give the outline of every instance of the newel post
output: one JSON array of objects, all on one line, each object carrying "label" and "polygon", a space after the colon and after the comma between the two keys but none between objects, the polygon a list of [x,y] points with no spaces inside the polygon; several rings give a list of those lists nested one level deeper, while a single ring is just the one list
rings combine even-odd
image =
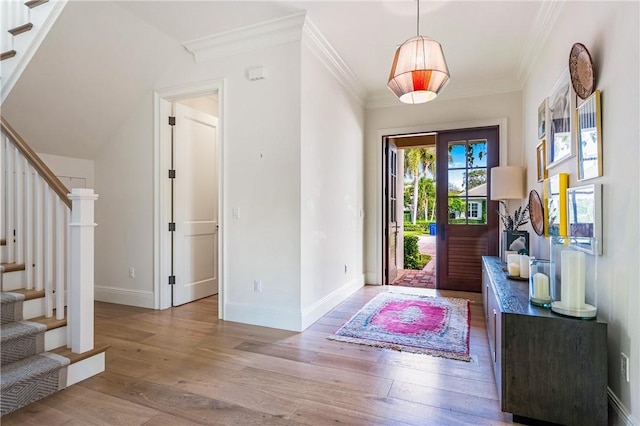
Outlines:
[{"label": "newel post", "polygon": [[94,202],[99,196],[93,193],[93,189],[74,188],[68,196],[72,201],[71,218],[69,223],[71,252],[70,267],[70,287],[68,291],[68,312],[70,331],[70,346],[73,353],[82,353],[94,348],[93,334],[94,330],[94,226]]}]

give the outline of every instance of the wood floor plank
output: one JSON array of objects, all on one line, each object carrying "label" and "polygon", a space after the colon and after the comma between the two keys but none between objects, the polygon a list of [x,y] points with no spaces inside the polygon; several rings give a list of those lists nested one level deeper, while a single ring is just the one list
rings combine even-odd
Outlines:
[{"label": "wood floor plank", "polygon": [[259,411],[251,410],[236,404],[221,401],[167,386],[145,381],[141,381],[130,388],[116,393],[122,399],[159,411],[170,413],[175,416],[194,422],[204,424],[220,424],[259,425],[265,424],[284,425],[289,424],[288,420]]},{"label": "wood floor plank", "polygon": [[158,413],[157,410],[150,409],[133,401],[118,398],[80,386],[72,386],[42,400],[42,403],[87,424],[102,425],[120,425],[125,426],[142,425]]},{"label": "wood floor plank", "polygon": [[83,426],[87,423],[76,419],[69,415],[65,414],[54,408],[46,405],[41,402],[36,402],[13,413],[3,416],[0,422],[4,426],[40,426],[44,425],[51,426]]},{"label": "wood floor plank", "polygon": [[489,420],[495,420],[502,421],[507,420],[507,415],[503,413],[499,412],[499,402],[495,399],[489,399],[458,392],[453,392],[426,386],[417,385],[399,381],[395,381],[390,392],[390,397],[418,403],[422,403],[455,411],[460,413],[472,415],[485,418]]}]

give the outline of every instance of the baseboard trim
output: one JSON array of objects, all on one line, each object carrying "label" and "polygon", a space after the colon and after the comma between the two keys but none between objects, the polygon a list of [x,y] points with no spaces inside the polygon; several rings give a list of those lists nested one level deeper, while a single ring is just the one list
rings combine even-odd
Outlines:
[{"label": "baseboard trim", "polygon": [[229,303],[226,303],[224,307],[225,313],[224,320],[254,325],[294,331],[300,331],[301,317],[300,313],[289,311],[283,311],[279,309],[275,309]]},{"label": "baseboard trim", "polygon": [[142,291],[126,289],[102,286],[94,286],[94,297],[96,301],[119,304],[147,308],[154,309],[154,296],[153,292]]},{"label": "baseboard trim", "polygon": [[363,287],[365,282],[365,276],[363,274],[358,277],[338,288],[302,312],[301,323],[301,328],[303,331],[359,289]]},{"label": "baseboard trim", "polygon": [[608,402],[609,404],[618,417],[619,421],[612,423],[610,420],[609,424],[631,426],[640,426],[640,422],[633,418],[627,410],[626,408],[614,392],[609,387],[607,388]]}]

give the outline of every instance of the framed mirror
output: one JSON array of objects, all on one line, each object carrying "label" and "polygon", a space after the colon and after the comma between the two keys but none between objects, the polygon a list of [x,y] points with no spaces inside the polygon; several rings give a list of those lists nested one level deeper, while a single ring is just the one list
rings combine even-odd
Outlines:
[{"label": "framed mirror", "polygon": [[566,69],[559,80],[554,86],[548,99],[548,113],[549,119],[546,125],[547,141],[546,147],[548,160],[546,169],[550,169],[565,160],[575,155],[574,144],[575,138],[574,121],[575,113],[576,97],[571,86],[568,68]]},{"label": "framed mirror", "polygon": [[593,94],[584,101],[576,110],[578,156],[578,173],[577,180],[580,181],[602,176],[602,143],[601,112],[600,91],[596,90]]},{"label": "framed mirror", "polygon": [[542,182],[544,179],[548,177],[548,174],[546,166],[546,142],[543,138],[539,143],[536,148],[537,166],[537,178],[538,182]]},{"label": "framed mirror", "polygon": [[602,189],[601,184],[591,184],[567,189],[567,195],[569,231],[569,235],[573,246],[592,255],[602,255]]}]

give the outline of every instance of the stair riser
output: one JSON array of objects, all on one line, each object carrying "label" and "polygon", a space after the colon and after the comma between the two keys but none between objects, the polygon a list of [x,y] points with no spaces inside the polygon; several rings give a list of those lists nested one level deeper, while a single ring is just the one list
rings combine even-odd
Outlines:
[{"label": "stair riser", "polygon": [[57,348],[67,345],[67,327],[66,326],[48,330],[45,334],[44,345],[45,343],[45,351],[50,351]]},{"label": "stair riser", "polygon": [[25,320],[33,319],[34,318],[45,315],[46,311],[45,301],[43,298],[28,300],[23,302],[23,315]]},{"label": "stair riser", "polygon": [[91,357],[67,366],[67,386],[70,386],[105,371],[105,352],[101,352]]},{"label": "stair riser", "polygon": [[5,272],[3,275],[3,291],[10,291],[19,289],[24,288],[23,286],[26,280],[26,276],[25,271],[15,271],[13,272]]}]

